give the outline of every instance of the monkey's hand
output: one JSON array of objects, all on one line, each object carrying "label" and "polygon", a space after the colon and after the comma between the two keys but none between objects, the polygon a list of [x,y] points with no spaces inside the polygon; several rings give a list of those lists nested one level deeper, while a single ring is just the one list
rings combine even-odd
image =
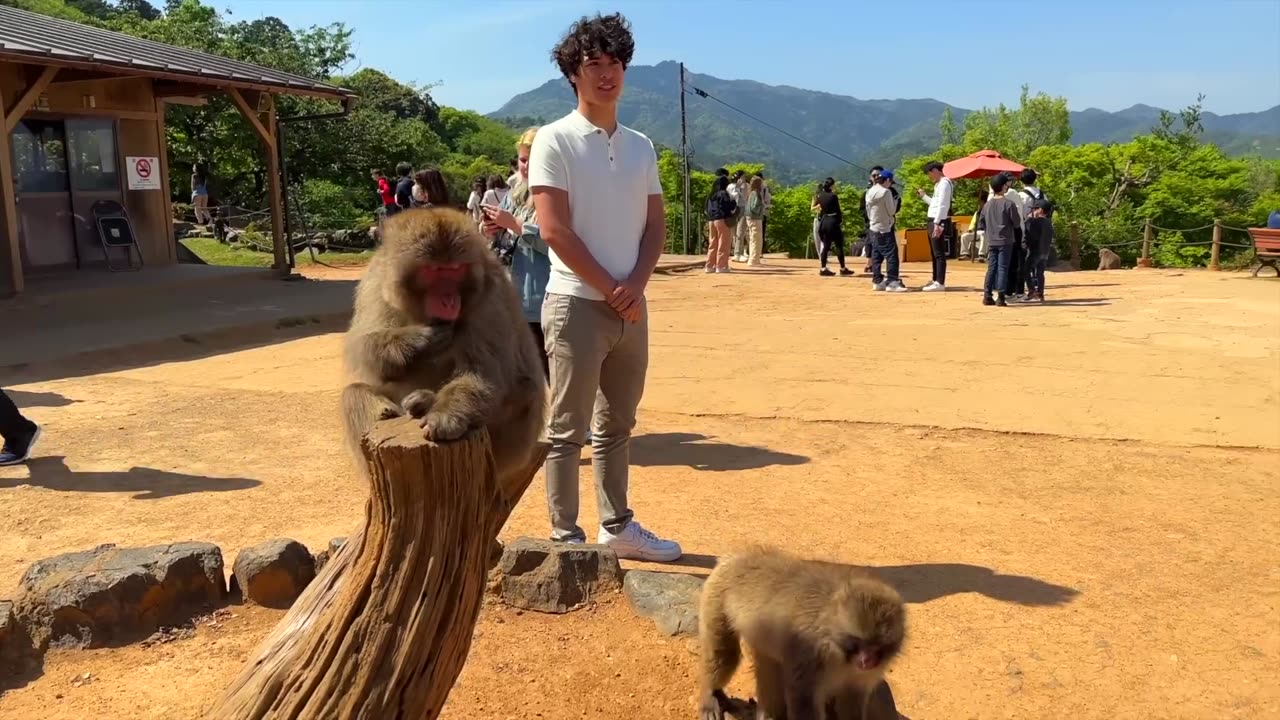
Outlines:
[{"label": "monkey's hand", "polygon": [[704,694],[700,703],[698,720],[724,720],[725,716],[724,708],[721,701],[722,691],[712,691]]},{"label": "monkey's hand", "polygon": [[437,394],[429,412],[422,419],[421,425],[426,438],[434,442],[446,442],[460,439],[469,431],[483,425],[494,412],[494,386],[475,372],[464,372],[446,383]]},{"label": "monkey's hand", "polygon": [[371,359],[380,370],[380,375],[383,379],[392,380],[402,378],[408,369],[422,358],[442,351],[448,348],[453,340],[453,331],[451,326],[421,326],[415,325],[382,330],[369,334],[367,347]]},{"label": "monkey's hand", "polygon": [[411,417],[418,419],[424,419],[435,403],[436,395],[434,391],[427,389],[419,389],[412,392],[402,400],[401,405],[406,413]]}]

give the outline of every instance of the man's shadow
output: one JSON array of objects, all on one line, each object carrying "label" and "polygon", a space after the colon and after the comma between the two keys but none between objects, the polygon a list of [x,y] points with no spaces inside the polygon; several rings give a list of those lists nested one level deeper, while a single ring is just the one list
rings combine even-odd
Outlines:
[{"label": "man's shadow", "polygon": [[[790,466],[804,464],[810,461],[808,457],[775,451],[765,448],[732,444],[714,440],[705,435],[694,433],[658,433],[636,436],[631,439],[630,452],[630,463],[637,466],[680,466],[702,471],[723,471],[757,469],[772,466]],[[589,464],[589,458],[584,458],[582,464]]]},{"label": "man's shadow", "polygon": [[55,392],[31,392],[6,389],[5,392],[19,409],[35,407],[64,407],[81,401],[68,398]]},{"label": "man's shadow", "polygon": [[[1050,583],[1029,576],[1000,574],[987,567],[955,563],[924,563],[911,565],[889,566],[861,566],[895,588],[907,603],[923,604],[946,596],[970,593],[978,593],[994,600],[1028,606],[1060,606],[1070,602],[1080,593],[1075,589]],[[717,556],[698,554],[686,554],[670,566],[709,570],[715,567]],[[703,577],[707,573],[692,573]]]},{"label": "man's shadow", "polygon": [[28,478],[14,478],[0,479],[0,489],[30,485],[61,492],[135,492],[133,499],[144,500],[158,499],[199,492],[222,492],[248,489],[260,485],[261,481],[244,478],[215,478],[191,475],[135,466],[125,471],[73,471],[66,465],[65,458],[58,456],[34,458],[26,463],[30,474]]}]

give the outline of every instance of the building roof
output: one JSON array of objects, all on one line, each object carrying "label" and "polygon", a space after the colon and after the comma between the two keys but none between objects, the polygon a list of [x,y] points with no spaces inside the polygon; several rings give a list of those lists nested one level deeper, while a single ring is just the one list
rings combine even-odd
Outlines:
[{"label": "building roof", "polygon": [[231,86],[286,93],[327,97],[345,97],[355,95],[352,91],[312,79],[206,53],[170,45],[0,5],[0,60],[100,70],[120,70],[132,74],[221,86]]}]

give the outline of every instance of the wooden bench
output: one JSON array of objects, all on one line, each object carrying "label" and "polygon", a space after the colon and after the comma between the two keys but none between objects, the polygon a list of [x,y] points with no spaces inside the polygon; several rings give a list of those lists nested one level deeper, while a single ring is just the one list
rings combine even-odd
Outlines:
[{"label": "wooden bench", "polygon": [[1280,229],[1258,228],[1249,228],[1248,231],[1253,241],[1255,252],[1255,258],[1258,263],[1253,272],[1253,276],[1257,277],[1262,267],[1270,267],[1280,278]]}]

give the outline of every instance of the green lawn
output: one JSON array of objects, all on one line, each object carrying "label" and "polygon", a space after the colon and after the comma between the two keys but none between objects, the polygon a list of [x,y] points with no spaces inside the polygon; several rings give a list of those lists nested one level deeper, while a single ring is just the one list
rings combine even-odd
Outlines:
[{"label": "green lawn", "polygon": [[[240,246],[223,245],[211,238],[187,238],[179,241],[207,263],[211,265],[245,267],[270,267],[274,258],[271,254]],[[316,259],[321,263],[337,266],[349,266],[366,264],[372,256],[372,249],[358,253],[346,252],[338,252],[316,253]],[[295,260],[298,267],[310,266],[314,264],[309,251],[303,250],[296,255]]]}]

